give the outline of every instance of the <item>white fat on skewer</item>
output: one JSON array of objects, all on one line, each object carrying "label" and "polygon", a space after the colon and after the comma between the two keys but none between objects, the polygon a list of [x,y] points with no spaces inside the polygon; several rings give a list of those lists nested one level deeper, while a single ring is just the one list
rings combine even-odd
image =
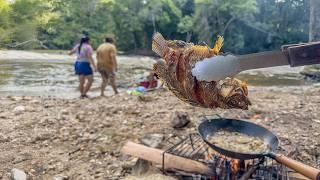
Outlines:
[{"label": "white fat on skewer", "polygon": [[218,81],[226,78],[227,77],[232,77],[240,72],[241,70],[238,58],[237,57],[232,55],[222,56],[218,55],[220,56],[216,56],[209,58],[207,58],[203,60],[196,63],[194,68],[192,70],[192,75],[197,78],[197,80],[201,81],[205,81],[209,82],[214,81]]}]

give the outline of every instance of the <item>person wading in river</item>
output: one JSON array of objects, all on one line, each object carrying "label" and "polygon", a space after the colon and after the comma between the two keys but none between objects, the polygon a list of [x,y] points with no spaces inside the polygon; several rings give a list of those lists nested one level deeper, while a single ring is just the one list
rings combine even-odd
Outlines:
[{"label": "person wading in river", "polygon": [[90,38],[88,37],[82,37],[80,43],[75,46],[69,53],[69,55],[76,53],[77,57],[75,64],[74,63],[75,72],[79,77],[80,84],[79,85],[79,89],[81,94],[81,98],[88,98],[87,93],[91,87],[91,86],[93,82],[93,72],[91,67],[92,65],[94,69],[96,72],[96,67],[93,58],[92,59],[93,50],[90,44]]},{"label": "person wading in river", "polygon": [[115,78],[116,78],[115,72],[117,71],[118,67],[116,58],[117,50],[114,44],[114,40],[112,38],[108,37],[106,38],[105,39],[105,43],[102,44],[98,47],[97,52],[97,64],[98,70],[102,77],[101,92],[101,96],[104,96],[104,92],[106,87],[108,83],[109,82],[113,89],[115,94],[118,94],[118,90],[117,90]]}]

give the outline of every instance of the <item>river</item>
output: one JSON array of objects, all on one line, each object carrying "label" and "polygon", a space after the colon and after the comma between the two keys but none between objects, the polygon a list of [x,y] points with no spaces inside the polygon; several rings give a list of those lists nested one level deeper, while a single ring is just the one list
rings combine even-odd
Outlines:
[{"label": "river", "polygon": [[[21,51],[0,51],[0,95],[17,95],[40,96],[49,96],[65,98],[73,98],[78,97],[77,87],[78,83],[76,74],[74,76],[73,63],[73,57],[68,56],[61,54],[54,54],[40,53]],[[285,67],[269,68],[244,72],[237,76],[238,78],[247,82],[252,86],[273,86],[277,87],[300,86],[305,86],[312,85],[312,83],[304,80],[299,73],[303,68],[291,68],[283,66]],[[134,56],[119,56],[119,70],[117,78],[119,88],[122,92],[135,85],[146,73],[152,66],[155,61],[152,57]],[[99,86],[101,82],[101,79],[98,73],[96,73],[92,91],[89,93],[93,96],[97,96],[99,93]],[[107,91],[107,95],[112,95],[111,88],[108,87]]]}]

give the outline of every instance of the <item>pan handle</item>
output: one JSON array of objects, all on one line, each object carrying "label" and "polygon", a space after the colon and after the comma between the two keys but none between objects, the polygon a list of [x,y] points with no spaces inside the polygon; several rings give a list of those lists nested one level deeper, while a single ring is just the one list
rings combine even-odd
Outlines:
[{"label": "pan handle", "polygon": [[284,165],[309,178],[313,180],[320,180],[320,170],[317,169],[313,167],[309,166],[297,161],[280,154],[272,153],[270,153],[269,156],[270,157],[274,159],[280,163]]}]

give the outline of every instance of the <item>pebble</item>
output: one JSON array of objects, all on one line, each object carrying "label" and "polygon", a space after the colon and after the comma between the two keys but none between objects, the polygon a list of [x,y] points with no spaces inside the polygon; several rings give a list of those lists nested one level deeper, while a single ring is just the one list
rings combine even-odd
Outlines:
[{"label": "pebble", "polygon": [[189,116],[188,113],[184,112],[175,112],[175,113],[171,119],[172,119],[171,122],[171,126],[176,129],[180,129],[186,127],[191,121]]},{"label": "pebble", "polygon": [[64,115],[68,115],[69,113],[69,111],[65,109],[64,109],[60,111],[60,114]]},{"label": "pebble", "polygon": [[6,119],[10,117],[11,116],[7,113],[1,113],[0,115],[0,119]]},{"label": "pebble", "polygon": [[12,100],[13,101],[20,101],[24,98],[23,97],[15,96],[9,96],[8,98]]},{"label": "pebble", "polygon": [[315,122],[317,123],[320,123],[320,120],[316,119],[311,120]]},{"label": "pebble", "polygon": [[24,171],[23,171],[15,168],[11,170],[11,179],[14,180],[26,180],[27,178],[27,176]]},{"label": "pebble", "polygon": [[15,107],[13,111],[15,115],[19,115],[25,112],[26,108],[23,106],[19,106]]},{"label": "pebble", "polygon": [[67,176],[61,175],[57,175],[53,177],[53,180],[67,180],[70,178]]},{"label": "pebble", "polygon": [[30,103],[33,104],[40,104],[41,102],[41,101],[34,99],[36,100],[31,100]]},{"label": "pebble", "polygon": [[9,140],[11,139],[7,136],[0,134],[0,143],[3,143],[11,141]]}]

